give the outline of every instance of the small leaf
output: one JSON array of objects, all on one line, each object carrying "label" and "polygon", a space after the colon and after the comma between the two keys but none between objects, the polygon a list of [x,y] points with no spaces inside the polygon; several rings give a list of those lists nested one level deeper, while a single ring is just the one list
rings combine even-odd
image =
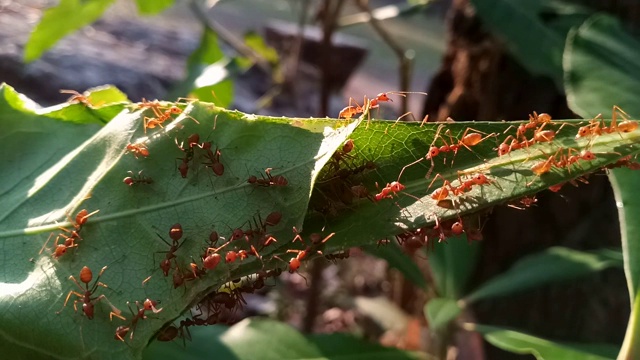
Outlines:
[{"label": "small leaf", "polygon": [[60,0],[58,5],[48,9],[44,13],[42,18],[31,34],[31,35],[25,46],[24,61],[28,63],[41,57],[42,54],[53,46],[58,41],[68,34],[83,27],[97,20],[103,13],[115,0],[93,0],[89,1],[79,0]]},{"label": "small leaf", "polygon": [[549,360],[560,359],[569,360],[573,359],[578,360],[596,360],[615,359],[618,349],[615,345],[607,344],[582,344],[555,342],[521,332],[493,326],[480,325],[474,324],[465,324],[464,329],[471,331],[476,331],[482,333],[487,341],[493,345],[504,350],[520,354],[530,354],[534,356],[539,360]]},{"label": "small leaf", "polygon": [[425,316],[428,322],[429,328],[435,331],[438,331],[443,329],[461,313],[462,308],[458,306],[457,301],[453,299],[441,298],[433,298],[428,301],[424,308]]},{"label": "small leaf", "polygon": [[245,33],[244,38],[245,44],[269,62],[273,67],[279,63],[279,57],[277,52],[274,48],[267,45],[262,36],[257,33],[253,31]]},{"label": "small leaf", "polygon": [[174,0],[136,0],[137,7],[140,14],[145,15],[154,15],[159,13],[165,10],[170,7],[174,4]]},{"label": "small leaf", "polygon": [[539,286],[545,284],[570,280],[611,267],[622,267],[621,257],[612,254],[611,250],[606,249],[592,252],[584,252],[562,247],[552,247],[542,252],[531,255],[521,259],[517,262],[506,272],[491,279],[466,297],[464,301],[470,303],[483,299],[507,295]]},{"label": "small leaf", "polygon": [[394,244],[390,244],[389,246],[376,246],[372,245],[364,246],[363,248],[367,253],[380,258],[386,260],[389,266],[401,272],[405,278],[418,287],[426,291],[427,287],[427,284],[421,270],[412,258],[405,253],[400,247]]},{"label": "small leaf", "polygon": [[154,342],[144,353],[144,359],[162,359],[167,358],[194,359],[201,359],[215,354],[216,358],[241,360],[246,359],[362,359],[414,359],[421,358],[419,353],[413,353],[396,349],[382,347],[345,334],[327,334],[304,336],[290,326],[278,321],[256,318],[244,320],[228,329],[221,326],[206,327],[202,329],[196,328],[191,330],[193,344],[187,344],[186,349],[175,343],[162,343]]},{"label": "small leaf", "polygon": [[468,280],[473,273],[479,256],[480,246],[478,242],[468,243],[464,237],[457,237],[448,240],[447,242],[437,243],[434,251],[429,253],[429,262],[438,292],[439,296],[454,299],[460,298],[464,294],[466,285]]}]

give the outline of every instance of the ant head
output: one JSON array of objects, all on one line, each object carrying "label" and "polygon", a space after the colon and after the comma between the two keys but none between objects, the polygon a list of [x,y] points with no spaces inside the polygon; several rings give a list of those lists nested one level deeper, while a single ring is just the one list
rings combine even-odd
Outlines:
[{"label": "ant head", "polygon": [[596,158],[595,154],[588,150],[586,150],[581,153],[581,159],[588,161],[592,161],[596,159]]},{"label": "ant head", "polygon": [[484,175],[485,174],[479,173],[472,178],[473,182],[477,185],[481,185],[489,183],[489,179]]},{"label": "ant head", "polygon": [[199,138],[200,140],[199,134],[195,133],[193,134],[192,134],[188,137],[187,142],[189,146],[189,147],[193,147],[195,145],[199,143]]},{"label": "ant head", "polygon": [[393,102],[393,100],[387,96],[387,93],[379,93],[376,97],[377,100],[380,101],[389,101]]},{"label": "ant head", "polygon": [[217,232],[216,231],[212,231],[209,237],[209,240],[211,244],[215,244],[219,240],[219,236]]},{"label": "ant head", "polygon": [[439,154],[439,148],[435,146],[431,146],[433,147],[430,147],[429,151],[426,157],[426,159],[431,159]]},{"label": "ant head", "polygon": [[505,143],[503,143],[499,145],[498,150],[498,155],[501,156],[508,154],[510,150],[510,146]]},{"label": "ant head", "polygon": [[390,187],[393,193],[401,191],[405,189],[405,186],[399,182],[395,181],[390,184]]},{"label": "ant head", "polygon": [[170,111],[170,113],[174,114],[178,114],[182,113],[182,109],[178,108],[180,107],[173,106],[169,109]]},{"label": "ant head", "polygon": [[586,136],[590,133],[590,127],[588,126],[582,126],[584,127],[580,127],[576,136],[576,139]]},{"label": "ant head", "polygon": [[289,272],[292,273],[296,272],[299,268],[301,264],[300,260],[297,258],[295,257],[291,259],[289,263]]}]

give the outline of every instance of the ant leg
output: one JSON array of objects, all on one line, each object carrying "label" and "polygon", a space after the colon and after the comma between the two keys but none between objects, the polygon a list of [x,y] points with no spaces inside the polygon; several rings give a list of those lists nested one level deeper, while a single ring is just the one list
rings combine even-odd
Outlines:
[{"label": "ant leg", "polygon": [[429,185],[427,189],[428,190],[429,190],[435,181],[435,180],[439,178],[443,180],[443,187],[447,185],[450,189],[451,187],[451,186],[450,182],[446,179],[439,173],[437,173],[434,177],[432,181]]},{"label": "ant leg", "polygon": [[[62,311],[66,306],[72,294],[73,294],[83,299],[84,295],[77,292],[73,290],[70,290],[66,298],[62,308],[58,311],[55,313],[58,314],[62,312]],[[77,312],[77,308],[74,302],[74,308]]]},{"label": "ant leg", "polygon": [[107,302],[111,309],[111,311],[109,315],[110,317],[110,321],[112,321],[113,317],[114,316],[119,318],[124,321],[126,321],[126,318],[121,315],[121,311],[110,302],[104,293],[103,295],[97,296],[99,297],[95,299],[96,303],[103,299]]},{"label": "ant leg", "polygon": [[[51,232],[48,238],[41,249],[40,250],[38,254],[38,255],[42,254],[42,253],[46,247],[50,239],[53,235],[55,233]],[[56,237],[54,248],[57,246],[58,237]]]}]

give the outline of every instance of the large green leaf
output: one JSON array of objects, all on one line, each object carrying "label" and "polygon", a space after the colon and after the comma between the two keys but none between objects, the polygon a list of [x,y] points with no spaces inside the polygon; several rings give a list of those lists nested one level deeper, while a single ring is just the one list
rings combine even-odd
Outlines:
[{"label": "large green leaf", "polygon": [[434,280],[440,296],[452,299],[458,299],[464,294],[466,284],[474,269],[478,258],[480,247],[480,243],[468,243],[464,237],[460,237],[451,239],[446,242],[436,244],[435,251],[429,253],[429,263]]},{"label": "large green leaf", "polygon": [[[292,237],[291,227],[301,227],[313,181],[320,169],[357,123],[340,131],[331,131],[329,119],[306,121],[257,117],[204,104],[189,104],[178,118],[162,129],[150,129],[145,139],[141,119],[146,113],[126,109],[101,129],[90,125],[83,126],[13,109],[15,103],[0,102],[4,138],[0,146],[1,153],[14,155],[3,157],[0,164],[4,177],[0,199],[0,237],[7,260],[0,267],[0,298],[2,342],[10,345],[14,358],[47,353],[59,357],[77,357],[124,358],[138,356],[154,333],[167,322],[172,320],[207,292],[232,278],[260,269],[262,263],[255,260],[224,264],[197,281],[188,282],[185,289],[172,289],[171,277],[163,278],[155,252],[168,250],[168,246],[159,240],[156,233],[166,238],[173,223],[180,223],[184,229],[184,242],[177,252],[177,261],[183,269],[201,253],[210,232],[214,229],[229,239],[232,228],[245,227],[248,221],[275,211],[281,212],[283,219],[272,232],[280,241],[270,249],[283,253]],[[92,269],[95,277],[102,266],[109,266],[101,279],[109,288],[98,288],[95,297],[102,293],[130,319],[126,304],[148,298],[161,301],[162,311],[138,322],[133,340],[127,339],[127,344],[114,340],[115,328],[129,322],[108,319],[108,306],[104,301],[96,305],[95,318],[90,320],[73,310],[74,294],[65,309],[62,305],[69,290],[78,290],[68,276],[78,276],[83,265]],[[184,154],[174,143],[183,141],[192,133],[200,133],[201,141],[208,140],[221,149],[221,161],[225,168],[223,176],[218,177],[202,164],[206,160],[197,152],[185,180],[176,168]],[[101,211],[84,224],[78,247],[59,259],[50,256],[51,250],[38,254],[50,234],[61,232],[57,226],[72,227],[65,215],[73,217],[82,208]],[[285,187],[258,187],[247,182],[250,175],[260,177],[268,167],[274,168],[273,173],[286,176],[290,184]],[[128,171],[140,172],[154,180],[152,184],[127,185],[122,182]],[[144,140],[150,153],[148,157],[136,158],[125,150],[126,145]],[[3,86],[4,99],[20,99]],[[263,256],[269,255],[269,248],[260,251]],[[143,286],[142,281],[151,275],[151,279]],[[248,246],[242,241],[233,247]]]},{"label": "large green leaf", "polygon": [[608,250],[602,250],[591,252],[584,252],[562,247],[552,247],[542,252],[525,257],[516,262],[508,271],[489,280],[463,299],[468,303],[483,299],[505,295],[537,287],[544,284],[569,280],[592,273],[597,272],[609,267],[622,267],[622,259],[619,252]]},{"label": "large green leaf", "polygon": [[191,329],[193,343],[188,343],[186,349],[175,343],[153,343],[144,354],[144,359],[196,359],[209,358],[214,354],[217,359],[351,359],[411,359],[424,358],[418,353],[413,353],[385,347],[367,342],[345,334],[328,334],[304,336],[288,325],[272,320],[254,318],[245,320],[227,329],[221,326],[215,326],[202,329]]},{"label": "large green leaf", "polygon": [[[607,15],[599,14],[594,16],[579,27],[573,30],[568,38],[564,59],[565,81],[568,102],[572,110],[581,116],[588,117],[600,113],[608,113],[614,104],[620,106],[633,116],[640,114],[640,105],[635,96],[640,90],[640,61],[639,42],[623,30],[618,21]],[[609,173],[619,211],[625,272],[631,299],[632,310],[623,347],[619,355],[619,359],[632,359],[640,357],[640,306],[638,293],[640,289],[640,239],[637,219],[640,215],[640,198],[637,194],[637,185],[640,181],[640,173],[626,169],[616,169]]]},{"label": "large green leaf", "polygon": [[[467,174],[485,173],[495,182],[459,197],[454,209],[441,208],[428,196],[425,161],[407,169],[400,180],[407,188],[395,198],[373,202],[363,197],[328,212],[317,204],[339,191],[336,169],[356,172],[354,167],[369,159],[377,169],[348,175],[341,186],[363,184],[373,191],[375,182],[384,183],[397,179],[401,167],[424,156],[439,124],[425,126],[374,121],[369,128],[360,127],[352,136],[356,146],[345,161],[338,162],[331,156],[359,123],[333,129],[341,124],[332,119],[307,119],[263,117],[225,110],[206,103],[189,103],[175,119],[144,133],[142,124],[144,116],[156,116],[131,104],[96,133],[97,126],[58,121],[50,113],[34,112],[33,105],[3,86],[2,121],[6,141],[0,143],[1,153],[20,156],[5,156],[0,165],[6,177],[0,197],[5,206],[0,212],[0,235],[8,261],[0,265],[0,277],[4,283],[0,295],[2,342],[11,345],[12,355],[51,354],[61,357],[96,355],[105,358],[137,357],[155,332],[221,283],[265,268],[282,267],[282,259],[291,259],[292,226],[300,229],[308,207],[310,191],[326,162],[331,162],[316,185],[321,197],[313,199],[315,212],[306,218],[303,236],[313,231],[336,234],[324,245],[323,254],[349,247],[375,243],[380,237],[435,224],[435,215],[442,220],[459,218],[589,172],[616,161],[619,157],[637,152],[638,132],[601,136],[592,141],[576,141],[572,129],[576,122],[568,122],[552,144],[535,145],[499,158],[493,149],[502,139],[508,123],[473,123],[474,128],[496,134],[471,150],[460,149],[452,166],[451,153],[445,166],[438,157],[434,171],[450,179],[460,172]],[[222,264],[199,280],[187,282],[186,288],[173,290],[171,277],[162,277],[156,252],[169,250],[155,235],[166,236],[171,225],[181,223],[186,239],[175,255],[182,269],[199,256],[212,229],[229,239],[232,228],[247,228],[247,223],[275,211],[281,212],[283,219],[272,232],[279,242],[260,251],[265,263],[254,259]],[[72,304],[62,308],[66,294],[76,286],[68,279],[86,265],[95,272],[108,265],[101,281],[110,286],[95,291],[106,296],[118,307],[147,298],[161,301],[162,311],[138,322],[133,339],[124,344],[113,339],[116,326],[130,324],[119,319],[109,323],[107,303],[97,303],[93,321],[74,313]],[[52,259],[50,251],[37,255],[50,234],[60,233],[59,226],[72,227],[66,215],[73,217],[80,209],[101,210],[83,225],[80,245],[60,259]],[[206,160],[197,147],[185,179],[178,169],[186,154],[176,146],[194,132],[220,149],[224,175],[217,177],[203,164]],[[588,145],[598,157],[569,169],[555,169],[539,178],[531,173],[530,166],[556,151],[559,146],[581,149]],[[247,182],[251,175],[260,177],[266,167],[288,179],[288,187],[257,187]],[[126,186],[123,177],[142,170],[154,183]],[[150,156],[137,158],[124,150],[128,144],[145,142]],[[445,124],[443,128],[458,136],[468,124]],[[241,240],[229,246],[237,250],[249,245]],[[309,258],[317,253],[312,247]],[[141,284],[151,274],[150,282]]]},{"label": "large green leaf", "polygon": [[472,324],[465,324],[464,329],[472,331],[476,331],[482,333],[487,341],[493,345],[507,351],[522,354],[530,354],[539,360],[551,360],[558,359],[569,360],[573,359],[578,360],[595,360],[614,359],[618,350],[617,346],[608,344],[577,344],[558,342],[552,341],[517,331],[491,326]]},{"label": "large green leaf", "polygon": [[37,59],[58,41],[68,34],[83,27],[97,20],[103,13],[115,0],[93,0],[89,1],[77,0],[60,0],[59,4],[45,11],[42,18],[33,31],[25,47],[24,59],[26,63]]}]

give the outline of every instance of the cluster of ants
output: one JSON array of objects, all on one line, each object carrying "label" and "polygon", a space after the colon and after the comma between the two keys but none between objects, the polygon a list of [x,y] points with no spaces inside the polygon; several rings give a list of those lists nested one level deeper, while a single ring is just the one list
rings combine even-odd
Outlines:
[{"label": "cluster of ants", "polygon": [[[267,230],[281,223],[281,212],[273,211],[263,221],[259,215],[248,222],[248,226],[232,229],[226,238],[213,231],[197,260],[192,258],[186,267],[176,253],[184,243],[182,227],[178,222],[169,228],[170,242],[157,235],[170,248],[160,252],[166,254],[158,267],[166,278],[173,272],[172,281],[175,290],[188,282],[200,279],[223,263],[229,264],[254,257],[265,265],[261,251],[278,240]],[[426,155],[403,167],[396,181],[389,183],[372,196],[358,177],[367,171],[376,169],[376,165],[370,161],[357,165],[353,156],[354,142],[350,139],[331,157],[324,177],[316,183],[318,188],[334,209],[337,203],[347,206],[356,198],[366,198],[374,202],[392,199],[406,189],[399,179],[406,169],[425,160],[432,161],[427,178],[433,169],[434,159],[443,153],[452,153],[454,158],[461,148],[469,150],[486,139],[498,136],[467,128],[458,140],[448,129],[443,133],[440,125]],[[171,341],[178,337],[190,338],[189,327],[211,325],[220,322],[223,311],[235,311],[246,304],[242,294],[254,292],[263,288],[267,278],[279,276],[283,269],[278,268],[269,271],[261,270],[254,275],[226,283],[201,301],[197,307],[199,314],[180,321],[178,326],[171,324],[160,331],[157,338],[162,341]],[[158,301],[149,299],[135,303],[135,310],[126,302],[132,316],[128,321],[104,294],[96,296],[97,288],[109,286],[99,281],[107,267],[103,267],[95,279],[91,270],[85,265],[79,273],[80,282],[73,276],[69,277],[80,291],[70,290],[63,305],[63,310],[74,295],[73,307],[76,312],[78,303],[82,303],[82,310],[89,320],[94,318],[95,304],[101,301],[107,302],[111,309],[110,318],[117,317],[127,323],[116,328],[115,339],[124,341],[127,336],[132,340],[139,321],[146,319],[149,313],[158,314],[163,308],[157,308]],[[499,156],[504,156],[517,149],[525,149],[537,143],[552,141],[564,124],[556,131],[544,127],[552,122],[550,115],[534,113],[529,118],[529,122],[518,127],[515,135],[509,135],[497,148]],[[482,240],[481,230],[467,225],[461,218],[441,221],[436,217],[436,226],[422,228],[399,235],[395,238],[401,245],[412,244],[426,245],[428,239],[438,238],[440,242],[466,232],[469,241]],[[207,161],[203,163],[218,177],[224,174],[220,148],[212,149],[211,141],[200,142],[199,134],[192,134],[186,140],[176,144],[182,154],[178,170],[185,179],[196,158],[196,150]],[[316,233],[309,235],[307,243],[295,227],[292,243],[301,242],[305,248],[286,250],[294,256],[285,260],[274,254],[268,259],[285,262],[290,273],[298,272],[302,261],[315,254],[324,256],[329,260],[343,259],[349,256],[349,251],[333,254],[323,254],[322,247],[335,233],[324,237]],[[496,183],[480,173],[464,179],[459,172],[457,185],[437,173],[428,188],[439,178],[444,183],[429,195],[440,207],[450,195],[457,197],[465,195],[475,187]],[[596,156],[588,150],[558,149],[554,155],[532,166],[530,171],[539,177],[547,173],[554,167],[568,169],[581,161],[592,161]],[[62,227],[55,238],[52,256],[57,259],[64,255],[69,248],[75,248],[87,219],[99,211],[90,213],[85,208],[75,216],[75,221],[69,220],[74,229]],[[604,134],[633,132],[639,127],[637,123],[626,119],[618,124],[616,120],[616,112],[627,115],[615,106],[613,118],[609,127],[600,116],[595,118],[586,126],[580,127],[576,139]],[[144,117],[144,130],[160,127],[174,115],[183,113],[177,106],[163,106],[158,101],[150,102],[145,100],[138,107],[151,109],[154,117]],[[385,92],[370,100],[364,97],[363,106],[351,104],[340,112],[339,117],[349,119],[356,115],[379,107],[380,102],[392,101]],[[246,183],[263,187],[288,186],[288,181],[283,175],[272,175],[272,168],[267,168],[261,178],[250,176]],[[149,184],[154,181],[140,172],[136,175],[132,172],[123,181],[126,185]],[[149,151],[143,143],[126,145],[126,150],[137,158],[149,156]],[[640,170],[640,165],[628,155],[609,167],[625,167]],[[533,205],[536,199],[526,197],[519,202],[526,207]],[[52,233],[41,249],[41,254],[54,234]],[[549,189],[556,191],[564,184],[558,184]],[[529,139],[525,134],[532,129],[534,135]],[[323,213],[329,211],[326,207],[319,207]],[[142,282],[150,281],[151,276]]]}]

